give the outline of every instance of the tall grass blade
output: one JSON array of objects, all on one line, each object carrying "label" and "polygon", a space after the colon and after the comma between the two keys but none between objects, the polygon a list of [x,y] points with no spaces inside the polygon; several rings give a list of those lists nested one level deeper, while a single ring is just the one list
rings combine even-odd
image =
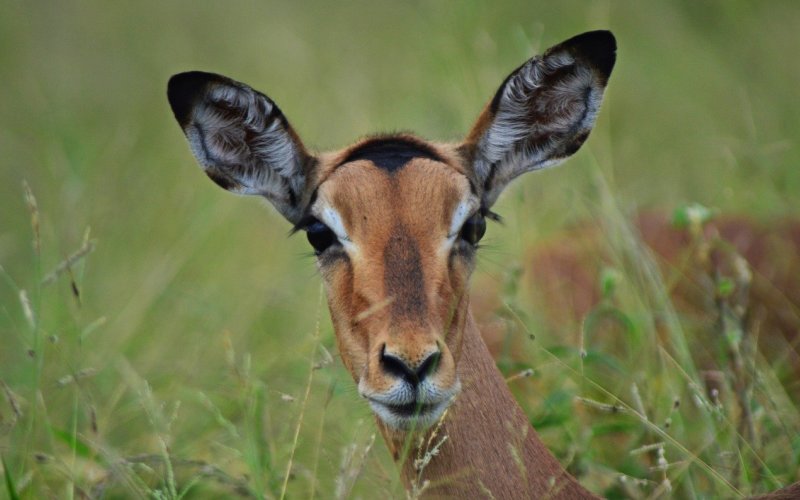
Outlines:
[{"label": "tall grass blade", "polygon": [[2,462],[4,474],[5,479],[6,489],[9,495],[10,500],[18,500],[19,498],[11,473],[7,464],[4,456],[0,458]]}]

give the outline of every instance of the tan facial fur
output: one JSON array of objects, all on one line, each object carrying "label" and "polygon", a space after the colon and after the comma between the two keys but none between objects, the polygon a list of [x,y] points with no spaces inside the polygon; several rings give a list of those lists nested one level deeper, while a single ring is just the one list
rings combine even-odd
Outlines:
[{"label": "tan facial fur", "polygon": [[[458,392],[459,384],[455,370],[459,344],[458,333],[465,317],[467,303],[466,286],[472,267],[472,257],[459,251],[452,235],[453,220],[467,207],[474,212],[480,208],[479,199],[471,192],[468,178],[454,165],[425,158],[414,158],[392,173],[368,160],[359,160],[337,166],[319,186],[310,213],[324,222],[332,211],[338,217],[348,240],[335,253],[319,258],[319,267],[325,283],[338,344],[345,364],[359,386],[359,392],[390,425],[402,428],[411,422],[388,411],[380,412],[386,404],[399,406],[415,402],[421,406],[415,415],[435,420]],[[414,370],[435,352],[441,352],[438,362],[416,389],[383,365],[382,356],[392,356]],[[440,411],[425,412],[421,405],[431,405]]]}]

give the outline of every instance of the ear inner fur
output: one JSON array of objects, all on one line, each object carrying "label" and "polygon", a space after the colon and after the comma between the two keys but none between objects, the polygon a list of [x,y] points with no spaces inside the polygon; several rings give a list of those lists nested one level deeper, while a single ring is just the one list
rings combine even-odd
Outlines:
[{"label": "ear inner fur", "polygon": [[222,76],[203,72],[189,72],[172,76],[168,86],[168,96],[176,118],[187,137],[193,153],[209,177],[224,189],[240,194],[265,196],[289,221],[297,222],[301,217],[309,195],[309,174],[316,160],[308,153],[278,106],[265,95],[243,84]]},{"label": "ear inner fur", "polygon": [[523,173],[556,165],[577,151],[587,138],[597,116],[605,87],[615,60],[616,43],[609,32],[598,31],[580,35],[549,49],[541,56],[534,57],[509,75],[486,107],[468,136],[463,149],[469,153],[475,175],[484,189],[484,202],[487,207],[494,203],[502,190],[515,178]]}]

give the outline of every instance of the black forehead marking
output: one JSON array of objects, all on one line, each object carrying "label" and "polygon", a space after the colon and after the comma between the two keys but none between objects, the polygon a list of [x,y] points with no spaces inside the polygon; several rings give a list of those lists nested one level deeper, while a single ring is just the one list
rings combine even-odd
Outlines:
[{"label": "black forehead marking", "polygon": [[339,165],[358,160],[369,160],[376,166],[390,173],[394,173],[415,158],[423,158],[443,162],[433,149],[424,144],[403,138],[379,138],[366,142],[352,151],[348,155]]}]

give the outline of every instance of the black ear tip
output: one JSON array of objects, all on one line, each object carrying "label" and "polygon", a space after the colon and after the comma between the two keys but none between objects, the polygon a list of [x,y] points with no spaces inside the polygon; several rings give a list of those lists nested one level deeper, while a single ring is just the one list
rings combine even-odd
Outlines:
[{"label": "black ear tip", "polygon": [[190,118],[192,108],[197,99],[201,96],[206,88],[208,83],[219,78],[217,75],[198,71],[192,71],[177,74],[172,76],[169,80],[167,88],[167,96],[176,119],[183,126],[187,125]]},{"label": "black ear tip", "polygon": [[607,79],[610,74],[615,64],[617,46],[615,37],[610,31],[604,30],[597,30],[584,33],[576,36],[560,44],[560,47],[566,48],[575,55],[585,59]]}]

